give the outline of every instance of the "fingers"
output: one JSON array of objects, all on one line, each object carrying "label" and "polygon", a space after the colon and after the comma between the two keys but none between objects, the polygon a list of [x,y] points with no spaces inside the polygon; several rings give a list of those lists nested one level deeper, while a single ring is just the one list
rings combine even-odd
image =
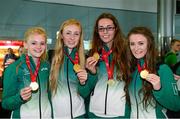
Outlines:
[{"label": "fingers", "polygon": [[12,59],[8,59],[5,63],[5,67],[9,67],[7,66],[15,61],[16,60]]},{"label": "fingers", "polygon": [[153,86],[154,90],[159,90],[161,88],[160,77],[154,74],[148,74],[146,80],[146,81],[150,82]]},{"label": "fingers", "polygon": [[31,87],[27,87],[23,88],[20,92],[20,95],[23,100],[26,101],[31,97],[32,92],[30,91],[32,91]]},{"label": "fingers", "polygon": [[80,82],[80,84],[84,85],[87,79],[87,73],[85,69],[81,69],[77,72],[77,76]]},{"label": "fingers", "polygon": [[93,57],[89,57],[88,59],[87,57],[86,63],[86,67],[91,73],[95,74],[96,72],[96,65],[98,61]]},{"label": "fingers", "polygon": [[86,68],[93,67],[97,64],[98,61],[93,57],[89,57],[86,62]]},{"label": "fingers", "polygon": [[174,79],[176,80],[180,80],[180,76],[175,74],[174,75]]}]

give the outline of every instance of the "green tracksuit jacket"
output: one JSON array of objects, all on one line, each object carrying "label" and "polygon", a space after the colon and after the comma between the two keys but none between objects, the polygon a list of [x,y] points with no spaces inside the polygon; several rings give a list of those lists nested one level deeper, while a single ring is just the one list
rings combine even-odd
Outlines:
[{"label": "green tracksuit jacket", "polygon": [[[65,53],[64,56],[64,61],[60,70],[59,73],[58,83],[57,92],[56,94],[52,95],[52,102],[53,106],[54,118],[70,118],[83,117],[83,116],[85,113],[85,107],[84,100],[79,94],[78,89],[79,81],[75,71],[73,69],[73,64],[69,58]],[[70,54],[67,48],[67,47],[64,48],[65,52],[72,58],[73,61],[75,58],[75,54],[77,50],[75,47]]]},{"label": "green tracksuit jacket", "polygon": [[[31,98],[27,101],[23,101],[20,96],[20,90],[25,87],[29,85],[31,81],[30,77],[30,73],[26,63],[25,55],[23,54],[17,61],[9,65],[6,69],[4,73],[3,91],[2,106],[3,108],[8,110],[12,110],[12,115],[11,113],[12,118],[51,118],[52,116],[52,108],[50,98],[50,93],[48,89],[49,79],[49,72],[50,66],[48,62],[46,61],[41,61],[40,67],[38,73],[38,75],[36,79],[39,85],[39,89],[37,91],[33,92]],[[35,66],[33,59],[30,56],[30,62],[32,71],[34,72]]]},{"label": "green tracksuit jacket", "polygon": [[[94,118],[98,117],[107,118],[128,118],[130,115],[130,110],[125,98],[124,86],[124,82],[121,80],[117,80],[116,77],[116,66],[114,66],[114,78],[115,84],[111,86],[107,84],[108,78],[105,62],[101,60],[100,60],[97,66],[97,73],[94,75],[89,74],[88,77],[88,79],[85,85],[79,85],[80,95],[81,95],[85,98],[87,98],[89,96],[90,99],[89,100],[88,114],[89,118]],[[112,60],[112,53],[111,53],[108,58],[110,63]],[[104,45],[104,49],[107,51],[109,51],[108,47]]]},{"label": "green tracksuit jacket", "polygon": [[[158,70],[158,74],[160,77],[161,85],[161,89],[156,91],[157,90],[153,90],[152,92],[153,96],[153,100],[152,101],[153,105],[149,105],[147,108],[147,110],[143,108],[143,102],[142,104],[143,95],[141,92],[139,95],[139,91],[142,87],[142,80],[145,80],[141,78],[140,77],[137,68],[132,75],[133,77],[133,79],[129,87],[130,98],[131,102],[131,118],[144,118],[142,119],[151,118],[165,118],[166,116],[166,109],[173,110],[171,111],[176,111],[180,110],[180,96],[178,96],[178,92],[176,82],[174,79],[174,78],[173,74],[171,70],[166,64],[163,64],[159,66]],[[141,58],[141,64],[143,65],[144,62]]]}]

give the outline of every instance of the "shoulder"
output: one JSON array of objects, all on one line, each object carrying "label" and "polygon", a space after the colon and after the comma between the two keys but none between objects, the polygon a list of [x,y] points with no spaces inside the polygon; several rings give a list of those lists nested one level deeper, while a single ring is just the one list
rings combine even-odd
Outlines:
[{"label": "shoulder", "polygon": [[[172,70],[171,69],[167,64],[161,63],[163,64],[159,64],[159,69],[157,70],[166,70],[164,69],[168,70]],[[157,66],[158,68],[158,65]]]},{"label": "shoulder", "polygon": [[50,63],[49,62],[45,60],[46,61],[41,61],[41,70],[50,70]]}]

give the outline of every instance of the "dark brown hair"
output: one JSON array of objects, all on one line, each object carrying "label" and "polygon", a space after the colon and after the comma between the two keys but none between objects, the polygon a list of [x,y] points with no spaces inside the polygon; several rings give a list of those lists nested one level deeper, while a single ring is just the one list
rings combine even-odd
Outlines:
[{"label": "dark brown hair", "polygon": [[[156,73],[156,69],[157,51],[155,45],[155,40],[153,35],[150,29],[146,27],[133,27],[129,32],[127,36],[128,42],[127,40],[128,47],[127,51],[128,59],[128,68],[130,72],[130,74],[128,74],[129,80],[126,80],[126,82],[125,89],[128,90],[129,85],[132,80],[132,73],[134,72],[137,65],[137,60],[133,55],[130,50],[129,46],[129,37],[134,34],[140,34],[144,36],[147,40],[148,45],[147,46],[147,52],[144,58],[144,59],[147,64],[147,68],[150,72],[151,73]],[[141,80],[143,81],[142,88],[139,92],[139,95],[142,92],[144,96],[142,102],[143,100],[143,105],[145,109],[149,104],[154,104],[151,102],[152,96],[152,91],[153,89],[152,84],[151,84],[145,80]]]}]

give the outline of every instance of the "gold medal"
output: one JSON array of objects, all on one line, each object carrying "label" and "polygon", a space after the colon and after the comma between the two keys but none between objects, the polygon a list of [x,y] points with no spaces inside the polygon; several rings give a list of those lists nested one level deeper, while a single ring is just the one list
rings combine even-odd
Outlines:
[{"label": "gold medal", "polygon": [[96,51],[93,55],[93,56],[96,60],[97,61],[98,61],[100,57],[98,53]]},{"label": "gold medal", "polygon": [[31,81],[30,86],[32,89],[32,91],[36,91],[39,87],[38,83],[36,82],[32,82]]},{"label": "gold medal", "polygon": [[141,78],[146,79],[146,78],[149,73],[149,71],[145,69],[141,71],[140,74]]},{"label": "gold medal", "polygon": [[75,72],[78,72],[81,68],[82,67],[78,64],[74,64],[73,68]]},{"label": "gold medal", "polygon": [[114,85],[115,81],[113,79],[109,79],[107,83],[109,83],[107,84],[111,86]]}]

